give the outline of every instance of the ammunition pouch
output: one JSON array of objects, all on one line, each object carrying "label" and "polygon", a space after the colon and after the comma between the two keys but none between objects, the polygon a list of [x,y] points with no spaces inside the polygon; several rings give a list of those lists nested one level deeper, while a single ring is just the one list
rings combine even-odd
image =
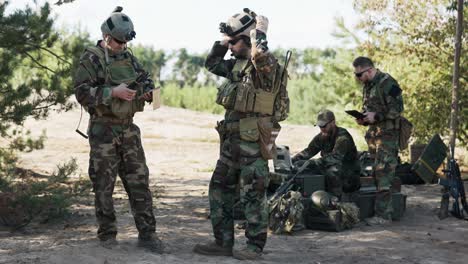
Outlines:
[{"label": "ammunition pouch", "polygon": [[259,138],[259,131],[257,122],[258,118],[256,117],[246,117],[248,118],[243,118],[239,120],[239,128],[240,138],[243,140],[250,142],[257,142]]},{"label": "ammunition pouch", "polygon": [[277,115],[276,120],[283,120],[287,117],[287,113],[289,110],[289,100],[286,89],[287,81],[287,75],[284,75],[285,70],[283,66],[278,65],[272,87],[256,87],[253,81],[253,77],[250,70],[252,66],[248,64],[246,66],[241,72],[233,71],[233,76],[232,80],[226,80],[218,89],[216,103],[223,106],[226,110],[234,110],[243,113],[258,113],[266,115]]},{"label": "ammunition pouch", "polygon": [[399,138],[399,146],[400,150],[403,150],[407,148],[408,147],[409,137],[410,139],[412,133],[413,125],[409,120],[402,116],[400,119],[399,126],[400,124],[399,131],[400,129]]},{"label": "ammunition pouch", "polygon": [[390,119],[382,121],[382,123],[377,125],[378,126],[385,130],[397,130],[398,132],[399,142],[398,142],[400,150],[404,150],[408,147],[408,143],[412,133],[413,125],[409,120],[402,116],[398,117],[400,118],[394,119]]},{"label": "ammunition pouch", "polygon": [[225,109],[230,110],[234,109],[234,104],[236,100],[237,85],[241,84],[237,82],[233,82],[229,80],[226,80],[218,89],[216,100],[216,103],[224,107]]},{"label": "ammunition pouch", "polygon": [[[134,64],[132,55],[129,54],[127,58],[120,60],[107,61],[104,51],[97,47],[88,47],[87,50],[97,56],[101,65],[105,72],[105,85],[114,86],[124,83],[129,84],[135,81],[138,76]],[[109,113],[109,111],[118,118],[125,119],[131,118],[137,112],[143,111],[145,102],[137,98],[143,94],[143,89],[141,85],[136,87],[137,92],[134,100],[130,101],[123,100],[119,98],[112,98],[110,107],[102,105],[96,107],[97,114],[101,116]]]}]

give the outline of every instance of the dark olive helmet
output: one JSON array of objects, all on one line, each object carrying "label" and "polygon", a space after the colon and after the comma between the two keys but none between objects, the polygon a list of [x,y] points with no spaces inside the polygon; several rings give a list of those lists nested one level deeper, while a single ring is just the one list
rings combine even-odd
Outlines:
[{"label": "dark olive helmet", "polygon": [[127,42],[132,40],[136,36],[136,32],[134,30],[134,26],[131,20],[128,16],[120,12],[124,9],[118,5],[114,10],[110,16],[105,20],[101,26],[101,30],[103,34],[109,34],[115,39],[121,42]]}]

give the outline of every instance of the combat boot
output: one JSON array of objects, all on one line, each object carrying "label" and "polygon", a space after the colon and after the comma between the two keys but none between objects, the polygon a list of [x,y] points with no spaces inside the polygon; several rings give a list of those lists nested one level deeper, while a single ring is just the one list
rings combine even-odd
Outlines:
[{"label": "combat boot", "polygon": [[261,250],[259,249],[254,249],[248,246],[245,247],[237,250],[235,248],[232,253],[234,258],[240,260],[257,260],[262,258],[261,255]]},{"label": "combat boot", "polygon": [[104,239],[100,239],[100,245],[105,248],[110,249],[111,249],[119,244],[118,243],[115,237],[109,237],[111,238]]},{"label": "combat boot", "polygon": [[141,233],[138,237],[138,246],[147,250],[154,253],[161,254],[163,253],[164,247],[162,242],[157,236],[155,233],[153,233],[149,235],[141,235]]},{"label": "combat boot", "polygon": [[224,247],[220,245],[218,245],[215,241],[213,242],[202,244],[198,244],[193,248],[193,252],[204,255],[217,256],[232,256],[233,254],[232,247]]}]

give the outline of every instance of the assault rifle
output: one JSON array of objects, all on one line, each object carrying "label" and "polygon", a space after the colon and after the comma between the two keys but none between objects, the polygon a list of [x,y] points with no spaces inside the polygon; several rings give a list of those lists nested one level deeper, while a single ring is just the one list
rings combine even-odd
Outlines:
[{"label": "assault rifle", "polygon": [[144,71],[140,73],[135,80],[129,84],[128,84],[127,88],[129,89],[136,90],[137,86],[140,84],[141,84],[146,81],[149,77],[149,73]]},{"label": "assault rifle", "polygon": [[270,204],[275,201],[278,197],[280,197],[289,191],[293,187],[296,177],[300,174],[307,168],[311,161],[307,160],[297,171],[296,173],[285,182],[282,183],[271,197],[269,198],[268,203]]},{"label": "assault rifle", "polygon": [[439,214],[439,218],[443,219],[448,216],[448,212],[450,196],[453,198],[453,202],[452,209],[450,213],[457,218],[461,219],[465,219],[464,212],[468,213],[468,204],[467,204],[463,180],[461,179],[461,175],[460,171],[459,166],[453,155],[450,155],[447,165],[447,169],[443,170],[445,175],[445,179],[439,178],[439,184],[443,186],[443,190],[440,210]]}]

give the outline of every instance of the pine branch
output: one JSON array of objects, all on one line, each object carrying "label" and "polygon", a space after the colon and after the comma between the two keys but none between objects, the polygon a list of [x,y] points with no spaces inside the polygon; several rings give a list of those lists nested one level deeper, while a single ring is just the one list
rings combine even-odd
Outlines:
[{"label": "pine branch", "polygon": [[55,74],[57,73],[57,72],[46,66],[41,63],[31,55],[27,52],[24,52],[24,54],[28,57],[37,65],[41,68],[49,71]]},{"label": "pine branch", "polygon": [[59,60],[60,60],[70,65],[72,64],[61,56],[57,54],[53,51],[47,48],[40,45],[37,45],[29,43],[25,43],[25,45],[26,45],[39,49],[43,50],[49,53]]}]

